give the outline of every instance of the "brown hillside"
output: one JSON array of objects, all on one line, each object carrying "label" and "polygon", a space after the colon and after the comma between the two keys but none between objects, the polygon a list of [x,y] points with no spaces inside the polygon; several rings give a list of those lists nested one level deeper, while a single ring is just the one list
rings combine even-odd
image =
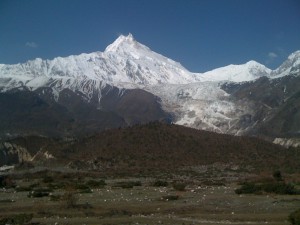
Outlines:
[{"label": "brown hillside", "polygon": [[299,171],[300,167],[300,154],[297,154],[297,149],[286,149],[282,147],[259,139],[246,137],[238,137],[197,130],[176,125],[170,125],[158,123],[151,123],[146,125],[139,125],[128,128],[109,130],[88,138],[83,139],[67,144],[59,145],[59,148],[52,147],[47,149],[55,155],[66,161],[72,161],[71,165],[80,166],[87,166],[101,170],[142,170],[140,171],[148,170],[179,169],[183,167],[190,166],[208,165],[216,163],[239,165],[241,169],[249,166],[256,170],[270,170],[279,169],[287,171]]}]

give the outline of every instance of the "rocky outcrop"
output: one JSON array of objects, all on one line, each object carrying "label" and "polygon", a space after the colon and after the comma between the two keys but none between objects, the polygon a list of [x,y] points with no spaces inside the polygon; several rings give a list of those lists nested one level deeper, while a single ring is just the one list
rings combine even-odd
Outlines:
[{"label": "rocky outcrop", "polygon": [[288,147],[292,146],[293,147],[300,147],[300,138],[275,138],[273,142],[273,143],[282,145],[283,146]]},{"label": "rocky outcrop", "polygon": [[0,166],[7,165],[19,164],[19,163],[31,161],[32,160],[32,156],[31,155],[26,148],[20,146],[12,143],[6,142],[2,142],[4,143],[0,143]]}]

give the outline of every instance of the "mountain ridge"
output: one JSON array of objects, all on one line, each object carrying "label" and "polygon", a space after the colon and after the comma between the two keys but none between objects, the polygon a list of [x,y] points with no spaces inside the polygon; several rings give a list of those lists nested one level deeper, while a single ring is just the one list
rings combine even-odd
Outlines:
[{"label": "mountain ridge", "polygon": [[[58,165],[71,168],[78,170],[90,170],[101,171],[110,174],[110,173],[137,172],[135,173],[145,172],[180,171],[184,170],[191,171],[208,166],[217,167],[224,167],[231,171],[241,171],[253,173],[278,169],[282,171],[299,171],[299,167],[297,150],[292,148],[288,151],[281,146],[259,139],[251,137],[239,137],[211,132],[203,131],[177,125],[154,122],[142,125],[137,125],[125,128],[112,129],[100,132],[91,136],[77,139],[64,140],[30,136],[12,139],[0,144],[0,153],[11,151],[11,157],[19,154],[16,150],[20,149],[27,150],[33,159],[35,155],[40,156],[28,162],[38,166],[53,165]],[[15,157],[12,161],[17,161],[19,157]],[[16,151],[12,151],[12,147]],[[47,157],[51,154],[51,158]]]},{"label": "mountain ridge", "polygon": [[[240,65],[230,65],[202,73],[194,73],[190,72],[179,63],[172,60],[152,51],[146,46],[136,41],[130,33],[128,36],[120,35],[112,44],[108,45],[104,52],[99,52],[85,53],[78,55],[73,55],[66,57],[57,57],[51,60],[43,60],[39,58],[20,64],[9,65],[1,64],[0,69],[1,78],[12,78],[13,75],[19,79],[18,85],[26,85],[26,82],[38,76],[42,76],[55,78],[62,77],[81,79],[87,78],[118,85],[118,83],[126,82],[141,85],[152,85],[162,83],[181,84],[202,81],[223,81],[240,82],[254,80],[262,76],[267,76],[271,78],[284,76],[288,73],[284,64],[290,65],[296,68],[295,73],[299,70],[300,64],[300,51],[296,51],[290,55],[286,61],[275,70],[271,70],[263,65],[252,60]],[[158,62],[163,62],[159,66]],[[169,72],[170,69],[174,75]],[[157,63],[157,69],[155,68]]]},{"label": "mountain ridge", "polygon": [[[84,53],[76,56],[58,57],[51,60],[36,59],[23,64],[9,65],[0,65],[0,94],[2,99],[0,113],[7,116],[3,119],[5,126],[0,133],[19,134],[18,127],[13,124],[9,125],[4,121],[24,120],[23,128],[30,127],[34,117],[24,118],[21,108],[16,108],[17,112],[6,113],[11,109],[5,98],[14,98],[14,103],[22,105],[22,95],[17,92],[27,91],[26,106],[40,118],[46,113],[51,123],[51,133],[56,133],[57,126],[60,134],[72,135],[82,133],[85,128],[90,131],[149,122],[157,120],[162,120],[194,128],[236,135],[255,135],[264,133],[271,139],[291,137],[289,130],[297,136],[298,124],[293,125],[292,121],[300,120],[297,110],[297,96],[300,73],[300,51],[293,52],[284,63],[274,71],[257,62],[251,61],[241,65],[230,65],[200,74],[190,72],[179,63],[157,53],[146,46],[136,41],[130,33],[127,37],[122,35],[106,48],[104,52]],[[274,132],[267,127],[272,124],[273,127],[279,127],[280,132]],[[49,133],[46,128],[38,127],[39,131]],[[43,104],[38,107],[31,98]],[[286,116],[290,116],[289,123],[284,122]],[[90,108],[91,114],[80,107]],[[110,123],[105,123],[105,118],[109,118]],[[67,130],[58,125],[65,124]],[[275,124],[278,119],[283,125]],[[99,121],[93,125],[92,120]],[[20,131],[27,133],[26,129]],[[50,111],[45,111],[48,107]]]}]

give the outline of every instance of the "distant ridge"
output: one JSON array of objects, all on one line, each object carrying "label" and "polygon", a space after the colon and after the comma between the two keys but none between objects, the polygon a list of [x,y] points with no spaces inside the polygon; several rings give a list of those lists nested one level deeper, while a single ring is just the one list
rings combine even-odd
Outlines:
[{"label": "distant ridge", "polygon": [[[238,137],[210,132],[201,131],[176,125],[170,125],[162,123],[151,123],[143,125],[136,125],[132,127],[109,130],[100,133],[86,138],[82,138],[63,141],[38,137],[26,137],[9,140],[9,142],[28,150],[32,157],[37,154],[40,156],[31,162],[37,165],[61,165],[83,170],[95,170],[110,173],[132,172],[137,173],[141,171],[146,172],[160,172],[196,168],[203,166],[214,165],[220,165],[230,171],[255,173],[265,171],[273,171],[277,169],[296,172],[300,170],[299,164],[300,156],[295,149],[289,149],[288,151],[282,147],[259,139],[246,137]],[[52,158],[42,156],[46,154],[52,156]]]}]

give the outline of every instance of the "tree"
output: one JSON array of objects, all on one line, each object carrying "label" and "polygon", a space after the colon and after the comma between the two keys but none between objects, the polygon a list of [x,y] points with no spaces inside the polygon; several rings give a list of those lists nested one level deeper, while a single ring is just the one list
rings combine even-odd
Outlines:
[{"label": "tree", "polygon": [[280,171],[278,170],[276,171],[274,171],[273,176],[273,178],[277,181],[282,181],[283,179],[282,180],[282,175]]},{"label": "tree", "polygon": [[66,208],[75,208],[77,205],[78,200],[79,200],[77,195],[76,194],[76,190],[72,187],[68,187],[65,192],[63,196],[64,201],[65,199],[65,204]]},{"label": "tree", "polygon": [[290,214],[288,220],[289,218],[289,222],[293,225],[300,225],[300,209],[299,209],[295,211]]}]

